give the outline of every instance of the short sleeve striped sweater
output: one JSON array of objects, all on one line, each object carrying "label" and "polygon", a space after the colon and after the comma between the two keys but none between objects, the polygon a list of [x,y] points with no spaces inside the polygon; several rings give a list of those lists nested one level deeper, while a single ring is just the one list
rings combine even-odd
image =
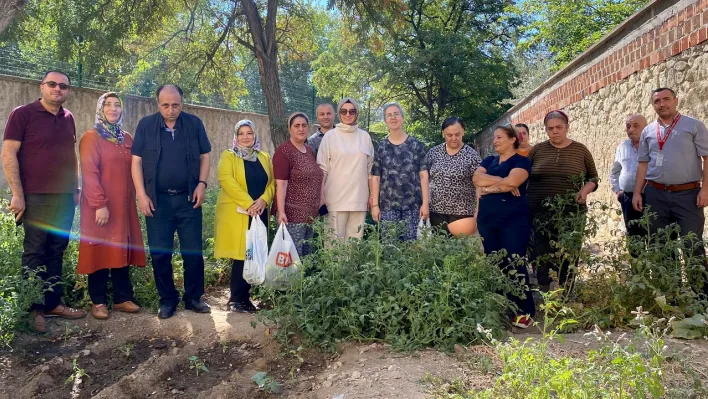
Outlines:
[{"label": "short sleeve striped sweater", "polygon": [[[575,193],[588,181],[598,182],[598,173],[592,156],[589,150],[581,143],[574,141],[565,148],[556,148],[548,140],[534,146],[528,156],[532,162],[532,166],[527,194],[530,210],[534,212],[540,212],[544,210],[543,204],[545,200],[560,194]],[[574,184],[574,180],[577,181],[581,175],[585,176],[582,184]]]}]

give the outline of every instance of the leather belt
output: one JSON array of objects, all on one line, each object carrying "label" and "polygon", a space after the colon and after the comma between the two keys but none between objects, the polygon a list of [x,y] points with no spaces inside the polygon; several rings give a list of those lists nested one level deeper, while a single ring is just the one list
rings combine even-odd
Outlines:
[{"label": "leather belt", "polygon": [[647,184],[659,190],[669,192],[676,192],[690,190],[702,187],[700,182],[695,182],[680,184],[670,185],[666,185],[652,181],[647,181]]},{"label": "leather belt", "polygon": [[172,196],[185,194],[189,191],[187,190],[179,190],[167,189],[169,190],[164,190],[160,192],[166,194]]}]

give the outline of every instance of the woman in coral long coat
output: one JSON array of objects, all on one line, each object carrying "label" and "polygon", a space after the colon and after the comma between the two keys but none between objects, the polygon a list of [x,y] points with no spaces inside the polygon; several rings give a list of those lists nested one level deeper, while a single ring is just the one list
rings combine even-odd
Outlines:
[{"label": "woman in coral long coat", "polygon": [[91,314],[98,319],[105,319],[109,317],[107,306],[107,283],[110,275],[113,289],[113,309],[130,313],[137,313],[140,309],[133,301],[133,288],[129,276],[129,265],[146,266],[146,258],[135,201],[135,191],[131,176],[131,150],[133,139],[130,134],[122,130],[122,102],[116,93],[109,92],[102,95],[98,100],[95,126],[83,134],[79,147],[82,184],[79,255],[77,273],[88,274],[88,290],[93,304]]},{"label": "woman in coral long coat", "polygon": [[231,281],[231,296],[229,302],[229,310],[236,312],[253,312],[257,310],[250,300],[250,285],[242,278],[246,248],[246,233],[250,223],[250,216],[260,216],[266,226],[268,225],[268,212],[275,194],[275,186],[273,178],[273,171],[269,155],[260,149],[260,143],[255,133],[255,127],[252,121],[243,120],[236,123],[233,148],[222,153],[219,163],[217,173],[221,188],[216,207],[215,224],[215,258],[233,258]]}]

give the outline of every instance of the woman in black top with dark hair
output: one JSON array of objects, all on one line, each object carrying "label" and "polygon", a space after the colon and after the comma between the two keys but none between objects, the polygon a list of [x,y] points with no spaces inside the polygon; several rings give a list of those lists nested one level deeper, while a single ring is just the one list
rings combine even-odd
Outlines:
[{"label": "woman in black top with dark hair", "polygon": [[529,159],[516,153],[520,143],[514,128],[510,126],[496,126],[493,144],[498,155],[485,158],[474,174],[474,183],[478,188],[480,196],[478,207],[478,228],[483,240],[485,254],[506,250],[506,257],[500,262],[500,267],[507,272],[512,270],[516,272],[511,278],[521,278],[526,287],[524,299],[513,295],[508,296],[520,310],[511,321],[513,325],[522,328],[528,328],[532,323],[532,318],[535,314],[535,305],[530,290],[528,289],[529,281],[525,258],[531,232],[528,215],[528,206],[526,194],[526,188],[531,168]]},{"label": "woman in black top with dark hair", "polygon": [[463,142],[464,130],[464,122],[458,117],[446,118],[442,125],[442,135],[446,142],[434,147],[428,152],[428,169],[430,177],[430,221],[432,226],[444,226],[450,234],[457,236],[464,235],[473,235],[476,231],[476,220],[475,216],[476,204],[475,188],[472,181],[472,176],[481,162],[481,158],[474,149]]}]

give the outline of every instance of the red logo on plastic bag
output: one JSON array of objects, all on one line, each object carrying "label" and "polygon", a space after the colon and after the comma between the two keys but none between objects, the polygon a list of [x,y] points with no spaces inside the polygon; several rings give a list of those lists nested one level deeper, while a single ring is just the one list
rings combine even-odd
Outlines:
[{"label": "red logo on plastic bag", "polygon": [[293,264],[291,254],[288,252],[278,252],[276,256],[275,262],[278,267],[286,268]]}]

